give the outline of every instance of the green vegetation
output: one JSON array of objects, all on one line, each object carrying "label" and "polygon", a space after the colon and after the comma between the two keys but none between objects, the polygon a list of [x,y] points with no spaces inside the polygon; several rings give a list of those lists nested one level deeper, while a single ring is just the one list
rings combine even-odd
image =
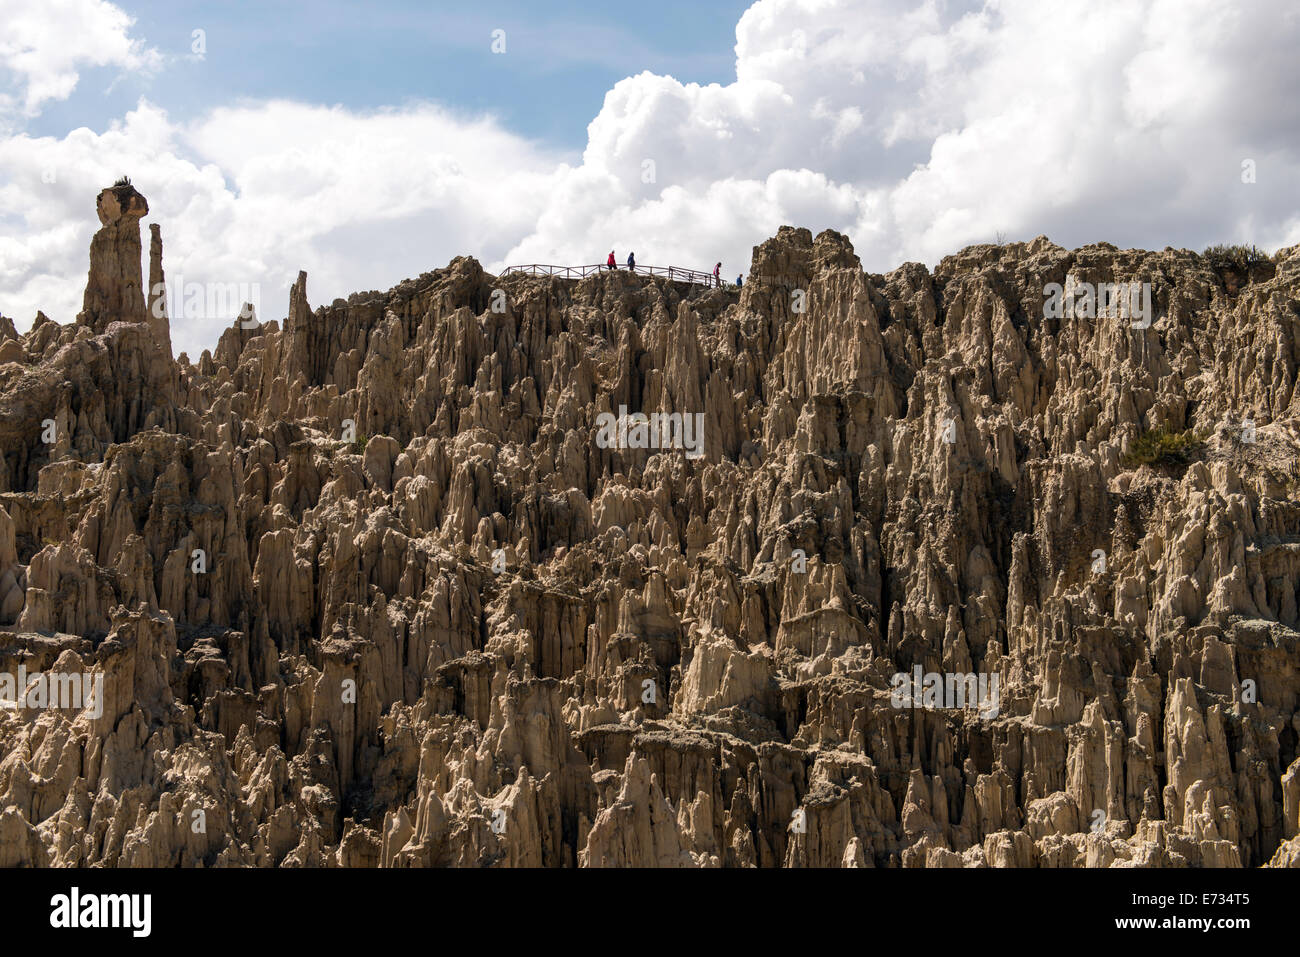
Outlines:
[{"label": "green vegetation", "polygon": [[1251,267],[1271,261],[1271,257],[1264,251],[1254,246],[1220,244],[1208,247],[1202,255],[1216,269],[1234,269],[1243,273],[1248,272]]},{"label": "green vegetation", "polygon": [[125,176],[120,178],[113,184],[114,188],[128,186],[132,185],[129,177]]},{"label": "green vegetation", "polygon": [[1158,427],[1142,434],[1133,444],[1130,450],[1122,459],[1122,465],[1132,468],[1142,465],[1170,465],[1187,463],[1203,444],[1206,436],[1190,430],[1177,432],[1165,427]]}]

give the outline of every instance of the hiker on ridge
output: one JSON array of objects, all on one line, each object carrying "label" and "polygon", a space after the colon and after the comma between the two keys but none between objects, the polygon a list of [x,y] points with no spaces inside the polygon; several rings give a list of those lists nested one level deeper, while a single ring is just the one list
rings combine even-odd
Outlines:
[{"label": "hiker on ridge", "polygon": [[609,253],[607,261],[607,266],[609,270],[616,270],[616,261],[614,252],[612,249]]},{"label": "hiker on ridge", "polygon": [[720,272],[721,264],[719,261],[715,266],[715,268],[713,272],[713,276],[715,280],[715,286],[721,286],[720,277]]},{"label": "hiker on ridge", "polygon": [[737,278],[736,283],[737,288],[742,288],[743,282],[743,274],[738,274]]},{"label": "hiker on ridge", "polygon": [[627,267],[629,271],[634,271],[635,267],[635,263],[634,252],[630,252],[627,259]]}]

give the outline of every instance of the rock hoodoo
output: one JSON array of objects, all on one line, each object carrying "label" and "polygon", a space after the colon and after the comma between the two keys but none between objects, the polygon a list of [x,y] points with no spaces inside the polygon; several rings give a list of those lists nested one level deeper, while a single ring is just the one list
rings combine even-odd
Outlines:
[{"label": "rock hoodoo", "polygon": [[92,239],[90,254],[90,267],[82,311],[76,321],[99,333],[112,321],[143,322],[146,316],[144,291],[142,282],[140,220],[150,212],[145,198],[124,178],[116,184],[101,191],[96,200],[96,210],[101,226]]}]

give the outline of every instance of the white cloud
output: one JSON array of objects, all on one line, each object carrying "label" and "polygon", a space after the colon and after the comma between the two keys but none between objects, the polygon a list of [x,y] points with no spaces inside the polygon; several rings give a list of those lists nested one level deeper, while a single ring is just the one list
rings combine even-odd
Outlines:
[{"label": "white cloud", "polygon": [[[580,158],[557,155],[512,134],[490,119],[463,118],[430,103],[367,113],[274,100],[219,108],[182,122],[146,102],[100,133],[76,129],[63,138],[0,137],[0,307],[25,327],[38,307],[64,322],[79,306],[96,190],[125,171],[145,193],[163,230],[169,280],[262,283],[263,317],[283,317],[288,283],[306,267],[313,304],[360,289],[384,288],[466,252],[495,268],[510,262],[592,263],[633,248],[642,263],[708,268],[720,258],[728,278],[749,267],[750,248],[785,223],[846,231],[870,270],[936,259],[969,243],[1046,234],[1067,245],[1105,239],[1123,245],[1198,247],[1212,241],[1253,241],[1270,248],[1300,241],[1300,111],[1296,49],[1300,19],[1285,0],[1263,0],[1244,9],[1208,0],[998,0],[984,5],[892,0],[759,0],[737,24],[737,81],[703,86],[643,72],[609,90]],[[224,316],[201,322],[176,317],[173,338],[192,353],[215,343]],[[1257,162],[1258,183],[1240,182],[1244,159]]]},{"label": "white cloud", "polygon": [[[905,3],[888,0],[760,0],[742,17],[737,30],[737,82],[705,88],[645,74],[618,83],[591,126],[584,167],[610,173],[604,207],[617,213],[594,218],[618,245],[662,241],[660,192],[671,196],[684,225],[670,249],[696,251],[696,227],[718,242],[724,262],[747,265],[749,246],[783,223],[845,229],[869,268],[887,269],[909,258],[932,262],[967,243],[1046,233],[1067,244],[1105,240],[1158,247],[1237,239],[1273,246],[1300,241],[1294,225],[1300,145],[1299,66],[1292,52],[1300,35],[1300,17],[1285,0],[1263,0],[1244,9],[1209,0],[1068,0],[1062,3],[1012,0],[983,4]],[[737,195],[768,195],[778,172],[802,170],[824,174],[820,203],[805,190],[742,210],[726,206]],[[518,246],[514,254],[538,259],[550,248],[573,254],[575,222],[552,215]],[[659,175],[653,187],[638,182],[639,162],[655,158]],[[1241,162],[1254,158],[1261,170],[1257,184],[1241,183]]]},{"label": "white cloud", "polygon": [[37,115],[45,102],[66,99],[77,86],[80,70],[86,67],[116,67],[126,71],[149,71],[162,65],[161,54],[128,35],[133,21],[123,10],[105,0],[0,0],[0,75],[8,71],[12,92],[0,93],[0,122],[15,112],[28,118]]}]

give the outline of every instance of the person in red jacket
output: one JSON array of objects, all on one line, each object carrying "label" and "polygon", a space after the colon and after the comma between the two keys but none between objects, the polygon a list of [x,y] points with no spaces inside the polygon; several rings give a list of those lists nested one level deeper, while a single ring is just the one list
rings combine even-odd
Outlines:
[{"label": "person in red jacket", "polygon": [[611,250],[608,256],[607,263],[608,270],[616,270],[616,262],[614,250]]}]

